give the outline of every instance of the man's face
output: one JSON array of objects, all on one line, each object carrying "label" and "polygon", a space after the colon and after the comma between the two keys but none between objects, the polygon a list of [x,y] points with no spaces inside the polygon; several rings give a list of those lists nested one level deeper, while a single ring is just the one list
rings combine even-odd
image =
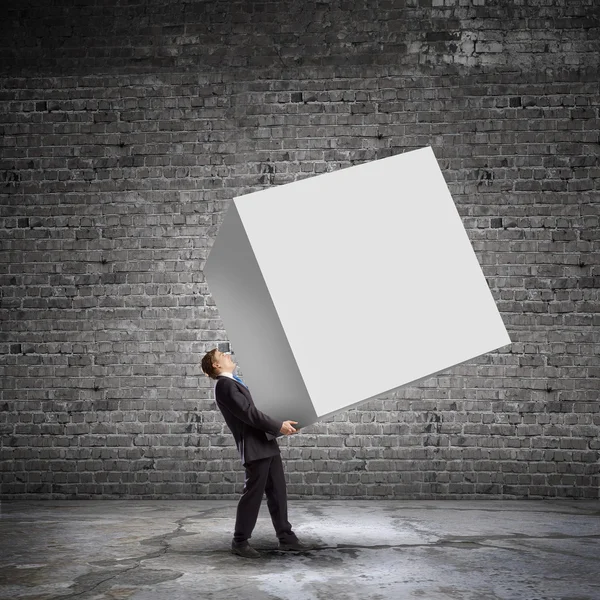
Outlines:
[{"label": "man's face", "polygon": [[216,368],[218,368],[220,372],[226,371],[227,372],[233,372],[236,364],[232,358],[231,353],[223,353],[218,350],[216,350],[213,355],[213,361],[212,361]]}]

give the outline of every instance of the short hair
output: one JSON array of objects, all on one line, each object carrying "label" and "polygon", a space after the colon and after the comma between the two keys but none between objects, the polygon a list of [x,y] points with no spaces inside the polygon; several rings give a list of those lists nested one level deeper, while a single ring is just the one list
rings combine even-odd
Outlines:
[{"label": "short hair", "polygon": [[217,379],[218,375],[214,368],[212,363],[215,359],[214,354],[217,350],[216,347],[205,354],[201,362],[201,366],[203,371],[206,375],[212,379]]}]

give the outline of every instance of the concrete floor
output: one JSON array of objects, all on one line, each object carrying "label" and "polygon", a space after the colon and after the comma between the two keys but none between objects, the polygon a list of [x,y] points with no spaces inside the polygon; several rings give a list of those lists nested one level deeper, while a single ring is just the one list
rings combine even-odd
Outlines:
[{"label": "concrete floor", "polygon": [[153,501],[117,500],[1,502],[0,526],[0,599],[156,600],[201,599],[219,600],[232,599],[328,600],[363,599],[483,600],[504,599],[527,600],[600,600],[600,501],[545,501],[289,500],[289,519],[300,540],[317,544],[317,550],[293,554],[280,552],[264,498],[259,519],[250,543],[264,555],[259,559],[246,559],[229,553],[237,501]]}]

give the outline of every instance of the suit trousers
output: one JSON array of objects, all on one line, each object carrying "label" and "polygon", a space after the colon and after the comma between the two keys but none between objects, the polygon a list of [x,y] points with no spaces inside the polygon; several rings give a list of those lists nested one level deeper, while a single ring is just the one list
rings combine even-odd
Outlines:
[{"label": "suit trousers", "polygon": [[277,537],[282,542],[290,542],[298,540],[291,525],[288,521],[286,484],[281,456],[279,453],[274,456],[249,462],[245,465],[245,482],[243,492],[238,504],[233,542],[237,544],[245,543],[250,538],[256,524],[264,492],[267,497],[267,505]]}]

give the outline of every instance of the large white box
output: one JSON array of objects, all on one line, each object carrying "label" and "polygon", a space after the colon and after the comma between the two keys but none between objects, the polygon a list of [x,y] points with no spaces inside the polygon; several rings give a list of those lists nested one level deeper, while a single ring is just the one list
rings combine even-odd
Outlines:
[{"label": "large white box", "polygon": [[431,148],[425,148],[234,198],[226,214],[203,270],[239,365],[257,407],[274,418],[299,421],[298,428],[306,426],[372,398],[440,372],[510,343],[509,337]]}]

